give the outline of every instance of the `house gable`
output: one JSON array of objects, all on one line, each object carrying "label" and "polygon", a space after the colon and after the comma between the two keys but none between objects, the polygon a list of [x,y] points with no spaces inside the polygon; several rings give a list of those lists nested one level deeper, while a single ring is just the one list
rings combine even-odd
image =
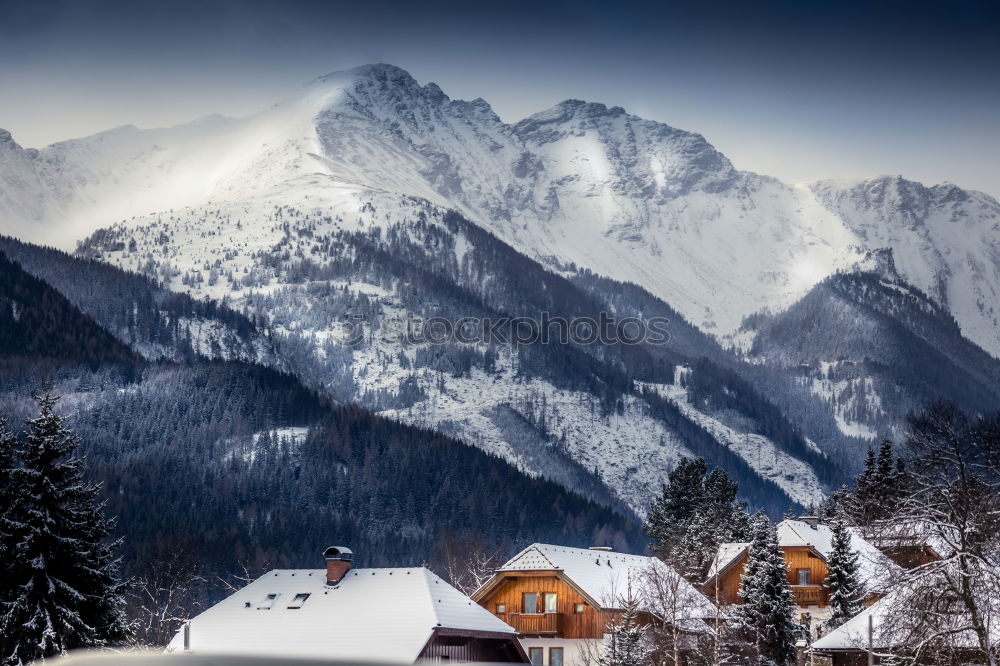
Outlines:
[{"label": "house gable", "polygon": [[[484,586],[473,597],[481,605],[518,631],[523,636],[558,636],[564,638],[600,638],[604,634],[608,622],[618,614],[615,610],[602,608],[561,572],[555,571],[542,572],[538,571],[514,572],[504,571],[497,574],[488,586]],[[544,613],[545,594],[556,594],[556,613]],[[536,613],[524,613],[525,595],[536,595]]]}]

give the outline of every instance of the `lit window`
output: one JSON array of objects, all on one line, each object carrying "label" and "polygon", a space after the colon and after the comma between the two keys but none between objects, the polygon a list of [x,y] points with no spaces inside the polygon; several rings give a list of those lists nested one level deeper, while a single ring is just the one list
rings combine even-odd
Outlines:
[{"label": "lit window", "polygon": [[543,666],[544,662],[544,648],[538,647],[530,647],[529,652],[530,663],[534,666]]},{"label": "lit window", "polygon": [[286,608],[292,609],[296,609],[301,608],[310,595],[309,593],[300,593],[296,594],[292,601]]},{"label": "lit window", "polygon": [[581,603],[577,603],[574,607],[574,612],[578,614],[580,614],[584,613],[585,608],[585,604]]},{"label": "lit window", "polygon": [[496,610],[497,614],[505,614],[506,612],[506,608],[505,604],[498,604]]},{"label": "lit window", "polygon": [[275,602],[279,595],[277,594],[267,594],[257,607],[258,610],[270,610],[273,606]]},{"label": "lit window", "polygon": [[557,613],[557,593],[546,593],[544,596],[544,613]]},{"label": "lit window", "polygon": [[533,593],[525,593],[523,596],[523,614],[534,614],[538,612],[538,603],[537,594]]},{"label": "lit window", "polygon": [[559,647],[554,647],[549,649],[549,666],[563,666],[563,648]]}]

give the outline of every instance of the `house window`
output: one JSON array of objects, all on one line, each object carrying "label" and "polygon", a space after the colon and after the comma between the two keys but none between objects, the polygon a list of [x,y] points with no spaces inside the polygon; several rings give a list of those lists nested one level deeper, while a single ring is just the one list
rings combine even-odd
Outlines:
[{"label": "house window", "polygon": [[260,610],[270,610],[273,606],[279,594],[269,594],[258,604],[257,609]]},{"label": "house window", "polygon": [[574,611],[576,614],[580,614],[584,613],[585,608],[585,604],[581,603],[577,603],[574,607]]},{"label": "house window", "polygon": [[544,596],[544,613],[557,613],[557,593],[546,593]]},{"label": "house window", "polygon": [[563,666],[563,648],[559,647],[553,647],[549,649],[549,666]]},{"label": "house window", "polygon": [[505,604],[497,604],[496,611],[497,614],[505,614],[506,612],[506,608]]},{"label": "house window", "polygon": [[797,569],[798,585],[811,585],[811,569]]},{"label": "house window", "polygon": [[534,666],[543,666],[544,662],[544,648],[538,647],[530,647],[529,650],[529,655],[530,663]]},{"label": "house window", "polygon": [[297,609],[301,608],[310,595],[310,593],[300,593],[296,594],[291,603],[286,608],[293,609]]},{"label": "house window", "polygon": [[533,614],[538,613],[537,594],[533,593],[525,593],[523,596],[523,614]]}]

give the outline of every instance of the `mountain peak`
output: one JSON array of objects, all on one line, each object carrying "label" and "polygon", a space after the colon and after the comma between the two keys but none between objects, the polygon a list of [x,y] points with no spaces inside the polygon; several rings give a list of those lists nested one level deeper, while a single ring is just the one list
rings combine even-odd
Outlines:
[{"label": "mountain peak", "polygon": [[397,66],[386,63],[373,63],[355,67],[345,70],[339,70],[321,77],[320,80],[336,78],[354,78],[367,77],[385,81],[383,80],[415,81],[411,74],[405,70]]},{"label": "mountain peak", "polygon": [[0,148],[3,148],[11,150],[19,150],[21,147],[13,138],[11,133],[7,130],[0,128]]}]

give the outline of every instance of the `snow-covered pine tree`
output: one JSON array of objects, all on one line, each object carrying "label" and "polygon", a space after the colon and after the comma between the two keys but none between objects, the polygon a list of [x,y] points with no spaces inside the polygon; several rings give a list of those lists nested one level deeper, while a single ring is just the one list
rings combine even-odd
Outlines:
[{"label": "snow-covered pine tree", "polygon": [[787,576],[787,567],[778,544],[775,528],[770,522],[756,517],[754,537],[749,547],[748,558],[739,588],[739,595],[743,603],[736,607],[735,618],[741,632],[754,653],[755,663],[776,666],[786,666],[794,661],[794,646],[800,631],[794,619],[794,608]]},{"label": "snow-covered pine tree", "polygon": [[[0,415],[0,604],[15,597],[16,591],[11,583],[11,564],[15,533],[12,512],[15,495],[13,485],[13,470],[16,463],[17,442],[13,433],[8,430],[6,419]],[[8,651],[8,643],[4,633],[0,631],[0,660]]]},{"label": "snow-covered pine tree", "polygon": [[859,554],[851,548],[851,532],[843,522],[837,521],[832,526],[833,534],[832,549],[828,564],[828,572],[824,584],[830,592],[830,605],[832,609],[832,616],[827,622],[827,627],[831,630],[840,626],[863,610],[864,588],[859,576]]},{"label": "snow-covered pine tree", "polygon": [[856,512],[861,512],[870,502],[877,491],[876,472],[876,453],[873,447],[869,446],[867,452],[863,471],[859,476],[856,482],[853,495],[855,501],[858,505],[855,509]]},{"label": "snow-covered pine tree", "polygon": [[120,585],[117,581],[117,562],[112,555],[117,544],[107,542],[111,527],[97,498],[97,487],[85,481],[82,461],[72,456],[78,445],[78,438],[65,428],[64,418],[54,412],[58,399],[47,387],[42,395],[34,397],[40,408],[39,416],[27,422],[28,429],[20,463],[12,472],[12,487],[16,496],[5,524],[12,530],[15,541],[8,565],[8,586],[12,593],[0,605],[0,633],[4,638],[3,666],[18,666],[76,648],[100,647],[122,642],[127,636]]},{"label": "snow-covered pine tree", "polygon": [[603,645],[597,660],[599,666],[649,666],[651,653],[643,627],[640,622],[640,602],[638,596],[634,594],[630,583],[626,595],[621,598],[623,608],[620,616],[608,625]]},{"label": "snow-covered pine tree", "polygon": [[15,496],[13,486],[13,470],[16,460],[17,442],[13,433],[8,430],[6,419],[0,415],[0,573],[5,565],[9,558],[10,536],[10,527],[4,524],[12,507]]}]

